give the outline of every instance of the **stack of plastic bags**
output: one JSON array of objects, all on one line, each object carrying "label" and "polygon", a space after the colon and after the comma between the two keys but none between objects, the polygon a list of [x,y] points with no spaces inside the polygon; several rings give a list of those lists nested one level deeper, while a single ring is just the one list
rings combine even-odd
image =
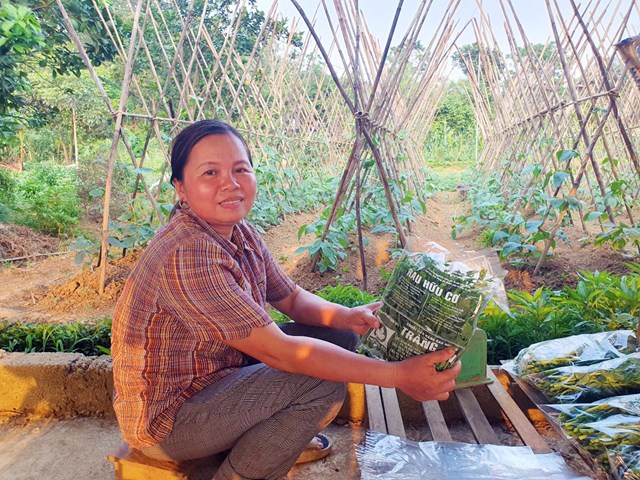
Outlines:
[{"label": "stack of plastic bags", "polygon": [[635,334],[629,330],[580,335],[537,343],[521,351],[507,368],[540,390],[552,404],[542,407],[545,412],[558,411],[558,420],[564,431],[594,456],[595,460],[608,471],[613,479],[640,479],[640,353],[636,353],[637,345]]}]

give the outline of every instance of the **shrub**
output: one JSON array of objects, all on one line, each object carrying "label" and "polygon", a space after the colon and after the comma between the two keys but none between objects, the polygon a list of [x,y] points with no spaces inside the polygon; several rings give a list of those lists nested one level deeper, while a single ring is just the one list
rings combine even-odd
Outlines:
[{"label": "shrub", "polygon": [[46,233],[60,234],[69,233],[78,222],[81,211],[79,199],[77,193],[77,177],[76,170],[49,163],[42,163],[33,166],[19,177],[15,196],[15,222],[25,225]]},{"label": "shrub", "polygon": [[511,312],[506,312],[491,303],[479,317],[478,326],[487,332],[488,342],[488,363],[496,364],[503,360],[514,358],[520,350],[540,341],[579,334],[624,329],[635,329],[640,315],[640,264],[629,264],[631,275],[621,276],[604,272],[579,272],[579,281],[575,288],[565,286],[561,291],[555,291],[542,287],[532,294],[527,292],[513,291],[508,292]]},{"label": "shrub", "polygon": [[[351,285],[338,285],[334,286],[327,286],[315,293],[324,299],[334,303],[349,307],[353,307],[368,304],[378,300],[378,297],[367,292],[359,289]],[[289,317],[272,308],[269,315],[278,323],[284,323],[292,320]]]},{"label": "shrub", "polygon": [[111,319],[106,318],[91,326],[81,322],[67,324],[35,323],[9,323],[5,321],[0,321],[0,349],[12,352],[73,352],[92,355],[110,354]]},{"label": "shrub", "polygon": [[9,222],[11,219],[13,207],[15,202],[14,198],[17,182],[14,174],[9,170],[0,167],[0,222]]}]

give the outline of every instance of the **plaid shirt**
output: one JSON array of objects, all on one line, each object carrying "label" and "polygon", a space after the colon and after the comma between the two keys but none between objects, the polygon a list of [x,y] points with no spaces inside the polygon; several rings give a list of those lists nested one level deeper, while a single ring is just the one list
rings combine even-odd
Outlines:
[{"label": "plaid shirt", "polygon": [[205,222],[199,219],[187,206],[183,206],[147,247],[131,273],[116,307],[112,332],[112,353],[115,390],[114,407],[123,437],[132,447],[139,448],[157,444],[171,432],[177,412],[187,399],[231,372],[246,364],[245,356],[239,351],[226,345],[222,340],[246,338],[254,328],[266,326],[272,321],[265,309],[267,302],[282,300],[294,291],[295,285],[275,262],[254,227],[245,221],[235,225],[230,241],[218,234]]}]

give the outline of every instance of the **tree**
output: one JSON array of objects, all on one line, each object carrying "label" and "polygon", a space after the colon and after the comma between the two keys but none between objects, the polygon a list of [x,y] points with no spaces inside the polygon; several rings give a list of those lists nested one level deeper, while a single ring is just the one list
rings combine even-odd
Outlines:
[{"label": "tree", "polygon": [[470,67],[478,76],[479,69],[483,69],[482,61],[491,61],[495,63],[500,72],[504,71],[505,66],[500,53],[498,49],[490,49],[485,47],[481,56],[477,41],[476,43],[464,45],[457,51],[452,54],[452,59],[461,69],[466,76],[469,77],[469,71]]},{"label": "tree", "polygon": [[[58,76],[71,74],[78,76],[85,67],[69,37],[56,2],[49,0],[0,0],[0,148],[10,147],[16,144],[18,131],[26,126],[41,126],[48,117],[48,109],[44,112],[40,110],[40,103],[30,96],[33,85],[29,78],[30,73],[41,71],[48,68],[53,78]],[[94,66],[113,59],[117,51],[111,43],[91,0],[65,0],[65,6],[85,44],[85,49]]]},{"label": "tree", "polygon": [[23,120],[15,114],[25,105],[26,101],[23,95],[31,89],[27,76],[26,66],[34,51],[42,50],[45,46],[45,38],[39,23],[33,12],[24,6],[17,7],[8,3],[2,3],[0,9],[0,146],[10,145],[16,142],[14,132]]},{"label": "tree", "polygon": [[467,92],[470,88],[468,80],[461,80],[457,82],[450,82],[444,95],[436,111],[433,124],[425,141],[425,153],[432,163],[442,162],[446,163],[455,162],[467,162],[472,160],[474,155],[474,142],[472,141],[475,131],[475,113],[473,107],[469,102],[469,93]]}]

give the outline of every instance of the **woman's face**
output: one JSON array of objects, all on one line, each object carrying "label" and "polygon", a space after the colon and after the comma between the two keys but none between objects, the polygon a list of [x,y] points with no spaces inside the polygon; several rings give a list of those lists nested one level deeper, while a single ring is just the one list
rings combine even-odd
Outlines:
[{"label": "woman's face", "polygon": [[216,232],[230,239],[234,225],[242,220],[252,208],[256,197],[256,179],[246,151],[241,141],[232,134],[216,134],[207,136],[198,141],[189,154],[183,173],[183,179],[174,181],[175,187],[181,200],[187,203],[196,215],[211,225]]}]

